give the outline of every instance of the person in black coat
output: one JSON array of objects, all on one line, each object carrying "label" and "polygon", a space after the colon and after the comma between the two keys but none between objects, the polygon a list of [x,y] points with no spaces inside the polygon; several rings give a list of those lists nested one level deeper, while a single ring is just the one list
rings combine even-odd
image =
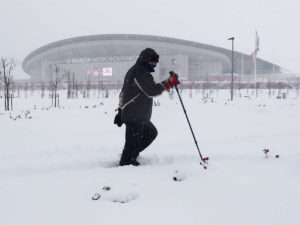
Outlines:
[{"label": "person in black coat", "polygon": [[140,54],[135,64],[130,68],[125,76],[123,87],[119,99],[119,115],[116,123],[120,124],[125,123],[126,126],[125,143],[119,164],[120,166],[129,165],[139,166],[137,159],[139,153],[149,146],[157,136],[157,130],[150,120],[152,113],[153,98],[163,93],[163,91],[168,90],[179,83],[177,74],[173,73],[168,79],[160,83],[155,83],[154,79],[151,73],[154,69],[159,61],[159,56],[152,48],[145,48]]}]

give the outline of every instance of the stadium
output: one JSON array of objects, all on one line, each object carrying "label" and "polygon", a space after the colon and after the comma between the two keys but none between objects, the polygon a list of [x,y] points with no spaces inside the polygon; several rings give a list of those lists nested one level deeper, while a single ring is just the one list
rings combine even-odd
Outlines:
[{"label": "stadium", "polygon": [[[111,83],[122,83],[126,72],[135,62],[140,52],[145,48],[150,47],[156,50],[160,56],[160,60],[154,77],[159,80],[165,79],[168,75],[168,71],[172,70],[177,72],[180,76],[182,80],[191,81],[199,81],[229,78],[231,73],[231,63],[232,53],[231,49],[226,49],[206,44],[190,41],[166,37],[148,35],[128,34],[105,34],[101,35],[96,35],[76,37],[54,42],[41,47],[29,54],[24,60],[22,64],[23,69],[30,77],[32,82],[49,82],[53,81],[55,75],[54,68],[58,67],[66,71],[73,75],[78,82],[99,82],[99,80]],[[234,51],[234,72],[235,76],[245,79],[253,79],[254,68],[253,64],[253,60],[249,55]],[[278,73],[282,70],[279,66],[271,63],[257,58],[256,67],[256,71],[258,77]]]}]

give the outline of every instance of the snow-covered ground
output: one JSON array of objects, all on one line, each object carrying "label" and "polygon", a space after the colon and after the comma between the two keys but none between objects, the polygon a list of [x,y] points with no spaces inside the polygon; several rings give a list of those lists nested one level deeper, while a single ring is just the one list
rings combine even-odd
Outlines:
[{"label": "snow-covered ground", "polygon": [[[61,108],[49,108],[50,100],[40,98],[38,93],[31,97],[15,99],[14,112],[3,112],[3,98],[0,102],[0,225],[90,225],[103,224],[183,225],[299,225],[300,191],[300,151],[299,147],[300,127],[300,101],[292,90],[286,99],[278,99],[274,96],[269,98],[266,92],[255,98],[244,92],[232,102],[228,102],[229,90],[213,92],[210,99],[203,99],[202,93],[194,91],[191,98],[189,89],[181,93],[203,156],[210,156],[208,169],[204,170],[199,164],[199,156],[178,98],[175,93],[173,99],[166,93],[156,99],[161,106],[154,106],[152,121],[157,127],[159,135],[153,144],[140,156],[141,167],[116,167],[124,142],[125,127],[118,128],[113,123],[117,101],[117,91],[111,92],[109,98],[97,98],[68,100],[61,96]],[[97,201],[91,200],[96,193],[102,196]],[[267,159],[262,149],[270,149]]]}]

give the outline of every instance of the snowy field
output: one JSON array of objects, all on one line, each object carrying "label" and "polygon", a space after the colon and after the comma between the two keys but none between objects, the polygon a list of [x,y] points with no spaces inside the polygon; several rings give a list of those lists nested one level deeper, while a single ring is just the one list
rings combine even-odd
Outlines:
[{"label": "snowy field", "polygon": [[[300,193],[300,101],[293,90],[289,92],[287,99],[276,99],[276,95],[269,97],[266,91],[255,98],[244,92],[232,102],[228,102],[229,90],[213,92],[208,99],[203,99],[203,94],[188,90],[181,93],[203,156],[210,156],[208,169],[204,170],[199,164],[199,156],[176,92],[172,98],[166,93],[156,99],[161,106],[153,106],[152,122],[156,125],[159,134],[155,141],[140,157],[141,166],[116,167],[123,147],[125,127],[118,128],[113,123],[117,101],[117,91],[111,92],[109,98],[75,99],[71,100],[61,97],[61,108],[49,108],[50,102],[49,98],[41,99],[38,93],[31,97],[15,99],[13,112],[4,112],[3,99],[0,99],[0,225],[115,225],[119,224],[168,225],[299,225]],[[98,200],[91,200],[95,193],[102,195]],[[270,149],[267,158],[264,153],[263,149]],[[61,96],[67,95],[62,91]]]}]

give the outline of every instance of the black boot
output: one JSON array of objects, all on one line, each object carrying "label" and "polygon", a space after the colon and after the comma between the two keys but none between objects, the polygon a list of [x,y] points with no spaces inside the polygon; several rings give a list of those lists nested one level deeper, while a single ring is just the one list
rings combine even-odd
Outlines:
[{"label": "black boot", "polygon": [[132,160],[131,159],[131,155],[127,153],[129,152],[126,151],[124,149],[119,163],[120,166],[130,165]]},{"label": "black boot", "polygon": [[135,166],[139,166],[140,164],[136,159],[132,159],[131,164],[131,165]]},{"label": "black boot", "polygon": [[124,166],[128,165],[139,166],[140,164],[136,159],[132,159],[129,161],[123,160],[121,159],[119,163],[119,166]]}]

